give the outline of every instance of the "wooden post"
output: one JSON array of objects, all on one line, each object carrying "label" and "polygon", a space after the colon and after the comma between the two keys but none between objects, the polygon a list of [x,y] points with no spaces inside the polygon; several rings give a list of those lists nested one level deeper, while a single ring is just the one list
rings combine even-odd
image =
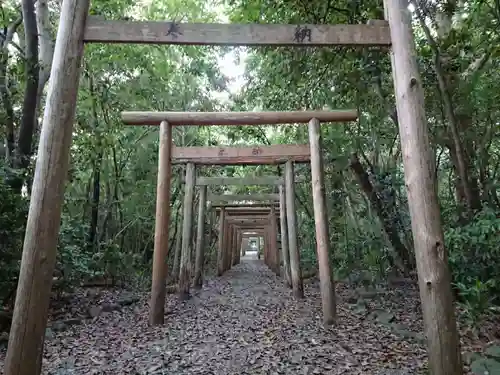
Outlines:
[{"label": "wooden post", "polygon": [[329,256],[330,252],[329,239],[328,217],[327,213],[324,178],[324,170],[322,152],[322,148],[321,129],[319,120],[315,119],[311,119],[308,126],[309,132],[309,139],[311,150],[311,165],[312,187],[313,204],[316,234],[316,245],[319,269],[320,285],[320,289],[322,301],[323,322],[326,326],[334,323],[336,316],[335,288],[333,282]]},{"label": "wooden post", "polygon": [[212,237],[214,229],[214,225],[216,220],[215,216],[215,212],[212,207],[212,205],[209,201],[207,205],[208,219],[208,227],[206,231],[207,236],[206,241],[205,247],[209,250],[211,250],[211,246],[213,241]]},{"label": "wooden post", "polygon": [[230,240],[228,244],[228,257],[229,255],[228,263],[228,267],[229,269],[232,268],[233,264],[234,252],[234,240],[235,232],[234,225],[231,224],[230,227]]},{"label": "wooden post", "polygon": [[257,238],[257,258],[260,259],[261,243],[261,236],[260,234]]},{"label": "wooden post", "polygon": [[452,293],[450,284],[451,280],[440,215],[434,169],[435,162],[429,140],[427,119],[425,115],[424,94],[416,58],[417,54],[411,24],[411,18],[407,0],[384,0],[386,16],[389,23],[393,46],[392,67],[395,85],[397,109],[405,179],[407,190],[415,251],[425,331],[427,339],[430,371],[433,375],[458,375],[463,373]]},{"label": "wooden post", "polygon": [[263,248],[264,246],[263,252],[264,264],[269,267],[269,228],[267,227],[265,228],[263,237],[264,241]]},{"label": "wooden post", "polygon": [[236,228],[235,250],[235,257],[236,259],[235,263],[236,265],[240,263],[241,253],[241,230]]},{"label": "wooden post", "polygon": [[191,261],[191,244],[193,217],[194,184],[195,180],[195,165],[189,162],[186,166],[186,176],[185,191],[183,211],[183,223],[182,242],[181,259],[179,277],[179,299],[184,300],[188,299],[189,297]]},{"label": "wooden post", "polygon": [[283,262],[284,274],[285,281],[289,287],[291,285],[290,266],[290,262],[288,244],[288,235],[286,215],[286,203],[285,190],[282,185],[279,186],[280,206],[280,226],[281,248]]},{"label": "wooden post", "polygon": [[238,255],[239,253],[237,249],[237,231],[236,227],[233,226],[233,228],[232,235],[233,233],[232,242],[232,246],[231,250],[232,258],[232,263],[231,261],[232,266],[233,266],[237,265],[239,261],[238,259]]},{"label": "wooden post", "polygon": [[224,272],[224,250],[225,228],[225,215],[226,217],[225,209],[222,207],[220,211],[219,220],[219,231],[218,246],[217,269],[218,273],[217,271],[218,276],[222,276]]},{"label": "wooden post", "polygon": [[242,233],[241,244],[240,245],[241,255],[243,258],[246,254],[246,251],[248,247],[248,239],[244,238]]},{"label": "wooden post", "polygon": [[231,225],[231,240],[229,246],[229,251],[230,259],[229,264],[231,268],[236,264],[234,264],[235,258],[235,229],[234,225]]},{"label": "wooden post", "polygon": [[160,127],[160,141],[158,166],[157,189],[155,232],[152,281],[150,314],[149,318],[152,325],[163,324],[164,320],[164,306],[166,294],[165,284],[167,273],[167,260],[169,240],[170,200],[171,168],[170,155],[172,147],[172,128],[169,123],[163,122]]},{"label": "wooden post", "polygon": [[176,235],[174,249],[174,256],[172,268],[171,273],[171,279],[175,281],[178,281],[179,276],[180,262],[181,255],[182,237],[182,218],[181,220],[179,216],[175,219],[179,222],[177,223],[178,227],[176,231]]},{"label": "wooden post", "polygon": [[231,227],[227,221],[226,219],[225,227],[224,252],[224,272],[228,271],[231,267],[231,251],[230,253],[231,245]]},{"label": "wooden post", "polygon": [[203,282],[202,278],[203,274],[203,270],[205,246],[205,212],[207,192],[207,186],[201,186],[200,189],[199,201],[197,233],[196,248],[195,270],[194,281],[194,286],[201,289]]},{"label": "wooden post", "polygon": [[280,276],[280,262],[279,251],[277,241],[277,234],[278,234],[276,218],[276,213],[274,207],[271,207],[271,211],[269,216],[271,231],[270,229],[271,234],[271,238],[272,260],[272,268],[276,275]]},{"label": "wooden post", "polygon": [[296,298],[303,298],[304,296],[300,260],[300,255],[298,247],[298,242],[296,228],[295,194],[294,177],[294,167],[292,162],[288,161],[285,166],[285,182],[286,212],[288,227],[288,241],[290,257],[290,272],[291,276],[293,293]]},{"label": "wooden post", "polygon": [[83,37],[86,19],[89,8],[89,0],[65,0],[62,6],[46,103],[43,119],[26,229],[14,311],[4,369],[4,375],[40,375],[44,340],[53,272],[55,266],[57,245],[65,183],[67,176],[81,61],[83,53]]},{"label": "wooden post", "polygon": [[242,230],[239,230],[238,233],[237,249],[238,265],[241,261],[242,245],[242,237],[243,233]]}]

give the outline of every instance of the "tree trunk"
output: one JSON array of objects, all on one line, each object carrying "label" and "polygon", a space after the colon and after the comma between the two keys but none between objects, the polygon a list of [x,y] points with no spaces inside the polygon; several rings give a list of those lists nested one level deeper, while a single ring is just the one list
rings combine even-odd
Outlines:
[{"label": "tree trunk", "polygon": [[22,16],[21,16],[10,24],[6,29],[3,40],[0,37],[0,93],[6,117],[5,116],[6,136],[6,142],[7,148],[5,156],[9,165],[13,166],[13,158],[15,147],[15,116],[12,102],[8,86],[7,70],[9,61],[9,52],[8,48],[18,28],[22,23]]},{"label": "tree trunk", "polygon": [[36,113],[37,117],[40,110],[40,105],[43,95],[43,91],[50,76],[50,72],[54,53],[53,38],[51,34],[50,15],[47,0],[36,0],[36,13],[37,27],[40,45],[39,56],[39,75],[37,95]]},{"label": "tree trunk", "polygon": [[372,208],[376,213],[379,218],[391,244],[397,254],[404,263],[404,269],[402,270],[406,275],[410,270],[414,269],[414,261],[409,251],[402,241],[399,235],[398,230],[392,219],[384,208],[384,204],[378,195],[369,179],[368,175],[356,154],[351,154],[350,167],[354,173],[362,190],[370,202]]},{"label": "tree trunk", "polygon": [[91,203],[91,217],[88,238],[87,246],[89,250],[94,249],[97,236],[97,230],[98,226],[100,198],[100,193],[101,185],[100,187],[101,168],[103,153],[104,152],[100,151],[94,163],[93,178],[93,183]]},{"label": "tree trunk", "polygon": [[411,17],[407,0],[383,0],[389,25],[392,43],[392,68],[395,85],[395,94],[398,112],[402,154],[417,264],[420,295],[422,306],[425,333],[427,338],[430,372],[434,375],[461,375],[463,371],[458,333],[456,323],[447,253],[444,243],[444,237],[439,206],[435,173],[435,163],[430,145],[427,120],[425,114],[424,92],[416,58],[417,54],[411,23]]},{"label": "tree trunk", "polygon": [[[24,94],[22,115],[14,161],[16,169],[22,170],[24,175],[30,163],[30,158],[32,154],[32,150],[33,136],[37,121],[36,114],[37,98],[39,77],[38,58],[38,34],[34,0],[22,0],[22,8],[24,24],[25,40],[25,71],[26,85]],[[24,181],[24,176],[15,180],[12,187],[16,190],[20,192]]]},{"label": "tree trunk", "polygon": [[473,172],[470,158],[472,155],[467,156],[467,151],[461,138],[460,129],[461,128],[459,120],[454,108],[451,90],[447,82],[446,73],[442,60],[440,47],[432,35],[419,5],[414,2],[417,16],[419,20],[428,42],[434,54],[434,70],[436,74],[439,89],[443,104],[444,113],[447,120],[452,139],[456,160],[456,166],[459,178],[459,182],[462,186],[469,218],[473,216],[474,211],[481,209],[480,197],[477,190],[473,186]]}]

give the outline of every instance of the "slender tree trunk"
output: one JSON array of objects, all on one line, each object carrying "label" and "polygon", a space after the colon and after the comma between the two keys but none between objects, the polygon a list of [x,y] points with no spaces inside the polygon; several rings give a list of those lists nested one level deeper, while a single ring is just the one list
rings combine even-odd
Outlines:
[{"label": "slender tree trunk", "polygon": [[101,187],[100,183],[102,158],[103,158],[103,153],[104,152],[100,151],[94,163],[92,191],[91,206],[91,214],[90,223],[87,246],[88,246],[89,250],[93,249],[95,245],[97,235],[98,221],[99,217],[100,195],[100,191]]},{"label": "slender tree trunk", "polygon": [[[37,121],[36,116],[37,97],[39,77],[38,58],[38,34],[34,0],[23,0],[22,4],[25,38],[25,72],[26,84],[23,102],[23,106],[15,156],[15,168],[22,170],[24,175],[30,163],[30,158],[32,154],[32,150],[33,136]],[[20,192],[24,181],[24,177],[14,180],[13,188]]]},{"label": "slender tree trunk", "polygon": [[3,40],[0,38],[0,93],[5,113],[6,139],[7,150],[5,155],[6,159],[11,167],[13,164],[13,156],[15,148],[15,116],[10,93],[8,87],[8,80],[7,71],[9,59],[9,50],[8,48],[17,30],[22,23],[22,15],[8,26],[7,25]]},{"label": "slender tree trunk", "polygon": [[445,69],[443,65],[441,54],[441,49],[438,43],[432,35],[418,3],[413,1],[420,24],[426,36],[428,42],[434,54],[434,62],[433,66],[437,78],[439,90],[441,94],[445,116],[447,120],[453,143],[456,159],[456,165],[458,174],[464,195],[469,216],[470,218],[475,210],[481,209],[481,202],[478,193],[474,188],[472,183],[473,175],[470,161],[467,155],[467,151],[461,138],[460,131],[460,124],[456,113],[454,107],[451,90],[447,82]]},{"label": "slender tree trunk", "polygon": [[400,238],[397,227],[394,225],[394,221],[390,218],[387,212],[384,208],[384,204],[378,195],[369,179],[369,177],[363,166],[360,162],[356,154],[352,154],[350,162],[350,166],[354,173],[362,190],[369,200],[372,207],[375,211],[380,220],[389,240],[395,251],[404,263],[404,273],[408,273],[409,270],[414,269],[414,260],[409,251]]}]

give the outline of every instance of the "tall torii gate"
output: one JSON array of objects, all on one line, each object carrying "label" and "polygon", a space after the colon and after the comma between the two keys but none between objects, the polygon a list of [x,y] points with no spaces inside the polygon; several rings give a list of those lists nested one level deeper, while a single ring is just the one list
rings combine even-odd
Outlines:
[{"label": "tall torii gate", "polygon": [[[423,87],[417,64],[416,51],[407,0],[384,0],[387,23],[376,21],[368,25],[252,25],[185,24],[172,22],[109,21],[88,17],[91,0],[63,0],[38,150],[14,311],[4,371],[4,375],[36,375],[40,373],[53,270],[55,266],[57,244],[65,182],[67,173],[84,42],[222,45],[279,45],[298,46],[365,45],[392,46],[392,66],[406,186],[410,211],[425,329],[427,338],[430,369],[434,375],[458,375],[463,372],[450,281],[450,277],[433,167],[435,163],[430,144],[425,112]],[[162,140],[170,138],[171,126],[161,126]],[[174,126],[180,124],[160,113],[155,124],[169,119]],[[260,123],[270,123],[269,118],[260,116]],[[317,117],[308,115],[307,121]],[[165,156],[170,156],[170,146]],[[297,123],[297,117],[289,120]]]}]

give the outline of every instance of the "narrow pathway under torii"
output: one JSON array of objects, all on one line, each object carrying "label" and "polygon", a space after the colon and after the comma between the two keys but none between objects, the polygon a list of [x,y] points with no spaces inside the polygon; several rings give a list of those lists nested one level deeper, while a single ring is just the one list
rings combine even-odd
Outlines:
[{"label": "narrow pathway under torii", "polygon": [[[421,330],[420,314],[412,311],[419,310],[416,288],[385,290],[383,297],[378,300],[367,300],[368,309],[360,312],[353,302],[352,288],[339,284],[339,325],[324,329],[321,323],[321,309],[318,284],[313,281],[305,283],[306,299],[297,301],[291,296],[291,290],[256,257],[256,253],[248,252],[240,263],[222,276],[207,279],[202,291],[195,291],[191,300],[180,302],[175,294],[167,297],[165,326],[148,326],[148,308],[146,294],[138,302],[111,312],[103,312],[97,317],[69,327],[62,331],[53,330],[46,340],[44,363],[44,374],[318,374],[415,374],[425,355],[423,343],[414,336],[402,337],[393,327],[406,323],[408,332]],[[377,306],[392,310],[394,321],[388,325],[368,316]],[[100,295],[95,295],[92,303],[96,305],[112,305],[121,297],[116,293],[101,291]]]}]

